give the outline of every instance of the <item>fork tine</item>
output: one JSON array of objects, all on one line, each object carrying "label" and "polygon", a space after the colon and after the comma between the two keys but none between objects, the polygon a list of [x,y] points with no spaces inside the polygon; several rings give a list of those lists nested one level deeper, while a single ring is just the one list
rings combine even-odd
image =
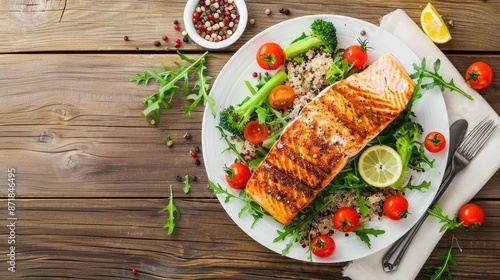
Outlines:
[{"label": "fork tine", "polygon": [[470,133],[466,138],[463,143],[459,148],[459,152],[465,157],[470,160],[476,156],[476,155],[481,149],[494,132],[499,125],[494,125],[494,120],[487,120],[486,118],[480,122]]}]

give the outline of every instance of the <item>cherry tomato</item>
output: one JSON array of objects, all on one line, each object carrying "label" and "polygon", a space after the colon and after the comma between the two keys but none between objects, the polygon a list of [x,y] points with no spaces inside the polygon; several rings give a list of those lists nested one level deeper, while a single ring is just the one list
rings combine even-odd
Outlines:
[{"label": "cherry tomato", "polygon": [[458,221],[472,230],[480,226],[484,221],[484,212],[482,208],[478,205],[470,203],[463,206],[462,207],[459,211],[458,216]]},{"label": "cherry tomato", "polygon": [[360,222],[358,213],[353,208],[349,207],[341,207],[334,213],[333,220],[334,227],[339,230],[345,232],[351,232],[355,230],[359,225],[359,221]]},{"label": "cherry tomato", "polygon": [[281,66],[283,62],[284,58],[284,54],[282,48],[277,43],[269,42],[262,45],[258,50],[256,57],[257,62],[260,67],[267,70],[274,70]]},{"label": "cherry tomato", "polygon": [[366,62],[368,59],[368,49],[367,45],[368,41],[366,40],[364,41],[358,40],[359,44],[356,45],[352,45],[346,48],[343,54],[343,58],[353,65],[353,68],[357,68],[363,66]]},{"label": "cherry tomato", "polygon": [[269,100],[270,106],[276,109],[282,109],[287,107],[291,105],[293,102],[295,98],[295,94],[294,89],[287,85],[280,85],[274,88],[273,88],[269,96]]},{"label": "cherry tomato", "polygon": [[251,173],[248,167],[244,164],[240,162],[239,162],[231,164],[229,167],[226,167],[225,172],[225,178],[230,187],[237,189],[240,189],[246,186],[247,183],[251,176]]},{"label": "cherry tomato", "polygon": [[444,136],[439,132],[433,131],[428,134],[425,138],[424,143],[425,148],[430,152],[435,153],[442,151],[446,146],[446,140]]},{"label": "cherry tomato", "polygon": [[481,89],[485,88],[491,84],[493,79],[493,72],[490,66],[483,62],[475,62],[470,65],[466,71],[465,78],[466,82],[474,89]]},{"label": "cherry tomato", "polygon": [[385,215],[390,219],[395,220],[399,220],[403,218],[406,218],[408,213],[408,202],[406,198],[402,195],[398,194],[394,194],[386,198],[383,205],[383,210]]},{"label": "cherry tomato", "polygon": [[335,249],[335,243],[331,236],[327,235],[319,235],[314,238],[313,239],[310,244],[310,249],[312,253],[316,256],[321,257],[328,257],[332,255]]},{"label": "cherry tomato", "polygon": [[267,128],[265,124],[260,124],[256,119],[255,121],[251,121],[246,124],[244,128],[244,138],[249,142],[253,144],[258,144],[265,140],[268,136],[269,134]]}]

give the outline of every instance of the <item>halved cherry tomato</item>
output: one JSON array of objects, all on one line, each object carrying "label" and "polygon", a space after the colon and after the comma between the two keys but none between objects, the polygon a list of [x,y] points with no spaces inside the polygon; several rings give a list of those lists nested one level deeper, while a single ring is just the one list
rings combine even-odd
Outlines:
[{"label": "halved cherry tomato", "polygon": [[280,85],[272,89],[271,93],[269,95],[269,100],[270,106],[276,109],[282,109],[287,107],[291,105],[293,102],[295,98],[295,94],[294,89],[287,85]]},{"label": "halved cherry tomato", "polygon": [[277,43],[269,42],[262,45],[258,50],[256,55],[256,59],[259,66],[264,69],[269,70],[274,70],[281,66],[283,62],[284,58],[284,54],[282,48]]},{"label": "halved cherry tomato", "polygon": [[353,68],[357,68],[363,66],[366,62],[368,59],[368,46],[367,48],[368,41],[366,40],[364,41],[358,40],[359,44],[357,45],[352,45],[348,47],[344,50],[343,57],[346,60],[351,64],[353,65]]},{"label": "halved cherry tomato", "polygon": [[230,187],[237,189],[240,189],[246,186],[247,183],[251,176],[251,173],[248,167],[244,164],[240,162],[239,162],[231,164],[229,167],[226,167],[225,172],[225,178]]},{"label": "halved cherry tomato", "polygon": [[491,84],[493,79],[493,72],[490,66],[484,62],[475,62],[470,65],[466,71],[465,78],[466,82],[474,89],[481,89],[485,88]]},{"label": "halved cherry tomato", "polygon": [[439,132],[435,131],[428,133],[425,138],[424,143],[425,148],[430,152],[435,153],[442,151],[446,146],[446,140],[444,136]]},{"label": "halved cherry tomato", "polygon": [[349,207],[341,207],[334,213],[333,218],[333,223],[335,228],[341,231],[346,232],[351,232],[355,230],[359,225],[360,222],[358,213],[353,208]]},{"label": "halved cherry tomato", "polygon": [[484,221],[484,212],[482,208],[478,205],[470,203],[461,207],[458,214],[458,221],[472,230],[478,228]]},{"label": "halved cherry tomato", "polygon": [[399,220],[403,218],[406,218],[408,213],[408,202],[406,198],[402,195],[398,194],[394,194],[386,198],[383,205],[383,211],[386,216],[390,219],[395,220]]},{"label": "halved cherry tomato", "polygon": [[244,138],[249,142],[253,144],[258,144],[265,140],[268,137],[269,133],[267,128],[265,124],[260,124],[256,119],[255,121],[251,121],[246,124],[244,128]]},{"label": "halved cherry tomato", "polygon": [[332,255],[335,249],[335,243],[331,236],[327,235],[319,235],[314,238],[313,239],[310,244],[310,249],[313,254],[319,257],[328,257]]}]

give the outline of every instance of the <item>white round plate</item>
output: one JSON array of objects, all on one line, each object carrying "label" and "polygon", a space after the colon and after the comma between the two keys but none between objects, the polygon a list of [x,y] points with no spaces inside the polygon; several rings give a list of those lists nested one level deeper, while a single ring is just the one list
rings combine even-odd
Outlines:
[{"label": "white round plate", "polygon": [[[236,157],[231,151],[222,152],[227,147],[216,127],[219,122],[219,112],[228,106],[237,104],[250,94],[244,83],[245,79],[255,84],[255,78],[251,77],[253,72],[264,72],[255,62],[255,54],[260,45],[272,40],[284,47],[303,32],[310,34],[310,23],[319,18],[333,22],[337,30],[339,49],[357,43],[358,38],[370,40],[369,64],[385,53],[391,53],[411,75],[414,71],[412,63],[420,64],[420,60],[407,46],[389,33],[370,23],[349,17],[333,15],[315,15],[292,19],[270,27],[254,37],[238,50],[221,71],[211,89],[211,95],[216,101],[216,118],[211,115],[209,108],[205,109],[202,127],[202,143],[204,150],[205,165],[209,180],[226,188],[237,196],[238,192],[228,187],[224,177],[224,166],[232,163]],[[398,221],[392,221],[388,219],[366,223],[366,228],[384,229],[385,233],[375,237],[370,235],[371,249],[354,234],[347,237],[343,234],[335,234],[336,250],[330,258],[313,258],[313,262],[342,262],[357,259],[374,253],[393,243],[411,228],[424,213],[430,204],[442,179],[447,159],[448,149],[430,156],[436,159],[434,169],[414,174],[414,183],[422,180],[431,181],[432,185],[426,192],[406,191],[406,196],[409,201],[409,218]],[[220,202],[228,214],[240,228],[259,243],[279,254],[282,252],[289,240],[274,243],[278,230],[282,229],[282,225],[269,217],[259,220],[252,229],[253,217],[247,213],[237,217],[244,204],[236,199],[232,199],[225,204],[225,195],[218,195]],[[423,97],[415,102],[413,110],[418,116],[414,119],[423,125],[424,134],[435,130],[442,132],[448,140],[449,134],[449,127],[446,107],[440,90],[436,88],[425,92]],[[296,243],[286,256],[295,259],[309,261],[307,250]],[[360,35],[362,31],[366,32],[365,36]]]}]

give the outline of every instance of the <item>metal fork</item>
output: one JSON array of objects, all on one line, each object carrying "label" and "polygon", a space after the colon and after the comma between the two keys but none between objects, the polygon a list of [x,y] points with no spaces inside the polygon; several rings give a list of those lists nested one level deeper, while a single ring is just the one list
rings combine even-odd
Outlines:
[{"label": "metal fork", "polygon": [[[494,124],[494,120],[489,120],[485,118],[467,135],[462,143],[454,154],[450,174],[442,183],[438,190],[434,199],[430,205],[433,206],[445,191],[457,174],[466,168],[494,132],[498,126]],[[423,216],[418,221],[409,231],[394,244],[384,257],[382,261],[383,269],[387,272],[395,270],[398,266],[414,236],[425,220],[429,213],[425,212]]]}]

